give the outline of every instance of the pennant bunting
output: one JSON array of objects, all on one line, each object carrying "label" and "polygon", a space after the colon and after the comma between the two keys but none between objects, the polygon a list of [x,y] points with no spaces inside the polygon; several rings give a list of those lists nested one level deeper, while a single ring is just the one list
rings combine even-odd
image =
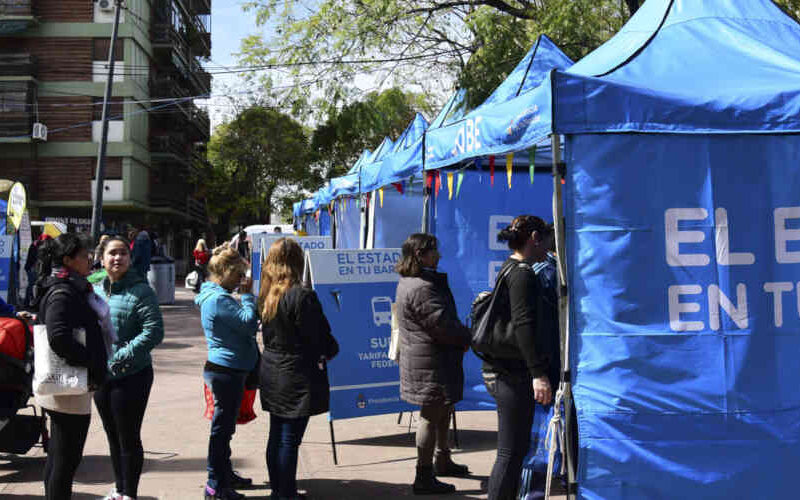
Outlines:
[{"label": "pennant bunting", "polygon": [[462,184],[464,178],[464,174],[461,170],[458,174],[457,184],[456,189],[456,198],[458,198]]},{"label": "pennant bunting", "polygon": [[492,187],[494,186],[495,164],[495,158],[493,155],[489,157],[490,179],[490,182]]},{"label": "pennant bunting", "polygon": [[441,177],[441,172],[437,170],[435,173],[435,193],[438,198],[438,196],[442,186]]},{"label": "pennant bunting", "polygon": [[383,208],[384,198],[384,189],[382,186],[379,190],[380,206],[380,208]]},{"label": "pennant bunting", "polygon": [[453,196],[453,189],[454,173],[452,172],[448,172],[447,175],[448,197],[449,200],[452,200]]},{"label": "pennant bunting", "polygon": [[431,189],[432,189],[433,185],[433,180],[434,174],[433,172],[429,172],[428,174],[427,172],[426,183],[426,188]]},{"label": "pennant bunting", "polygon": [[534,185],[535,175],[535,160],[537,148],[535,144],[529,151],[529,165],[530,183]]},{"label": "pennant bunting", "polygon": [[509,190],[512,186],[513,164],[513,153],[511,153],[506,155],[506,163],[507,179]]},{"label": "pennant bunting", "polygon": [[400,194],[404,194],[404,181],[402,182],[392,183],[392,185]]}]

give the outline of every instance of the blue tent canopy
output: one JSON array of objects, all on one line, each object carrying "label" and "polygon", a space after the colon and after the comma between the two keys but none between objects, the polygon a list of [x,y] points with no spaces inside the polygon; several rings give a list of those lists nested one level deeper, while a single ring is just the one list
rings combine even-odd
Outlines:
[{"label": "blue tent canopy", "polygon": [[699,1],[649,0],[615,37],[567,71],[557,71],[554,78],[557,106],[555,113],[555,130],[564,133],[579,133],[621,131],[690,133],[727,132],[798,132],[800,128],[800,58],[797,51],[800,39],[797,23],[768,0],[728,1]]},{"label": "blue tent canopy", "polygon": [[455,120],[451,119],[433,123],[427,132],[425,170],[438,169],[478,157],[523,151],[543,141],[551,132],[549,115],[550,107],[550,88],[546,84],[548,73],[553,69],[567,69],[574,63],[547,37],[542,35],[531,50],[485,102],[475,109]]},{"label": "blue tent canopy", "polygon": [[795,495],[794,475],[800,460],[800,356],[799,320],[794,306],[777,307],[779,295],[794,303],[800,275],[795,254],[800,169],[795,168],[800,149],[800,26],[768,0],[648,0],[616,36],[567,71],[554,71],[542,84],[553,103],[554,132],[566,135],[566,179],[564,200],[570,317],[570,356],[580,439],[578,478],[580,498],[783,498]]}]

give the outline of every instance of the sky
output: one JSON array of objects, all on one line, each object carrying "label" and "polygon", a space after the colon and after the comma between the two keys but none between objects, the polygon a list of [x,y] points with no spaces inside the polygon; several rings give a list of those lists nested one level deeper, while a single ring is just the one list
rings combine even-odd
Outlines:
[{"label": "sky", "polygon": [[[266,33],[266,28],[260,28],[256,26],[254,13],[250,12],[246,13],[242,11],[240,0],[213,0],[212,5],[211,27],[212,45],[212,52],[211,59],[206,65],[212,72],[222,66],[230,67],[239,65],[235,54],[239,52],[242,39],[249,35],[257,33]],[[224,92],[227,86],[234,85],[237,80],[236,74],[214,74],[212,82],[212,95],[218,95]],[[213,129],[222,122],[224,112],[229,108],[224,107],[221,99],[213,98],[207,102]]]},{"label": "sky", "polygon": [[[241,40],[251,34],[261,34],[268,38],[272,35],[270,26],[256,27],[254,12],[243,12],[241,6],[242,0],[213,0],[211,28],[212,34],[212,59],[205,64],[210,72],[219,71],[220,66],[238,66],[238,59],[236,55],[241,47]],[[214,97],[206,101],[197,101],[198,104],[207,106],[211,120],[212,130],[224,120],[226,113],[232,109],[226,102],[225,98]],[[212,96],[218,96],[230,92],[230,88],[235,86],[238,78],[236,74],[214,74],[212,82]],[[355,86],[363,90],[373,90],[383,80],[379,74],[357,75],[354,81]],[[442,98],[451,91],[445,90],[451,82],[443,82]],[[392,82],[385,82],[384,88],[390,86]],[[409,89],[417,92],[422,89]]]}]

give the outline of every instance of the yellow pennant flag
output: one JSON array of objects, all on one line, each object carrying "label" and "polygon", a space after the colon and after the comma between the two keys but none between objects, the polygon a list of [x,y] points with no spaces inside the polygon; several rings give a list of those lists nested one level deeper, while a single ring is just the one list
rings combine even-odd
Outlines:
[{"label": "yellow pennant flag", "polygon": [[447,199],[452,200],[453,194],[453,189],[454,173],[452,172],[448,172],[447,175],[447,182],[449,198]]},{"label": "yellow pennant flag", "polygon": [[512,185],[513,163],[513,153],[511,153],[506,155],[506,165],[508,185],[509,189],[511,189]]},{"label": "yellow pennant flag", "polygon": [[384,196],[384,189],[382,186],[379,190],[380,206],[382,208],[383,208]]}]

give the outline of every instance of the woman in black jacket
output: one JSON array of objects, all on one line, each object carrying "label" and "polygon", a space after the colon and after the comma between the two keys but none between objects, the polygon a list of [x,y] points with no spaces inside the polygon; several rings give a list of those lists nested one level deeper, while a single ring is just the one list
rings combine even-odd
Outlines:
[{"label": "woman in black jacket", "polygon": [[508,326],[517,354],[484,361],[483,374],[487,390],[496,399],[498,416],[498,434],[497,455],[488,484],[488,499],[493,500],[516,500],[523,460],[528,450],[534,413],[534,401],[546,406],[552,400],[552,389],[548,376],[551,364],[559,360],[550,360],[547,354],[545,332],[537,332],[538,319],[542,313],[537,306],[540,302],[541,288],[531,264],[546,259],[548,241],[553,229],[539,217],[523,215],[514,219],[510,225],[499,233],[498,240],[507,242],[512,254],[499,271],[498,276],[503,276],[497,304],[504,306],[498,312]]},{"label": "woman in black jacket", "polygon": [[402,258],[396,269],[401,276],[396,293],[396,312],[400,329],[400,363],[401,397],[404,401],[420,406],[420,422],[416,433],[417,467],[413,490],[415,494],[442,494],[455,492],[455,486],[437,481],[436,476],[466,476],[469,468],[452,462],[448,440],[448,425],[454,404],[462,399],[464,380],[462,363],[464,353],[470,342],[470,331],[459,321],[454,299],[449,287],[446,274],[436,272],[439,256],[436,237],[428,234],[412,234],[402,245]]},{"label": "woman in black jacket", "polygon": [[[90,422],[92,392],[105,383],[108,347],[99,323],[99,316],[92,304],[93,289],[87,280],[91,266],[88,243],[77,235],[67,233],[46,242],[39,248],[40,272],[37,282],[37,288],[41,293],[37,299],[39,311],[38,322],[46,325],[49,344],[53,352],[72,366],[86,367],[88,371],[89,393],[77,395],[36,395],[36,402],[49,414],[51,425],[49,447],[44,473],[45,495],[48,500],[67,500],[71,498],[73,477],[81,461]],[[79,330],[85,330],[85,345],[78,341],[75,334]]]},{"label": "woman in black jacket", "polygon": [[298,450],[310,416],[327,412],[329,408],[329,387],[326,363],[338,353],[339,347],[333,336],[316,293],[300,285],[304,263],[304,252],[296,241],[282,237],[271,246],[262,268],[261,287],[258,304],[263,326],[262,330],[264,349],[260,363],[260,395],[263,409],[270,413],[270,429],[266,457],[273,499],[290,500],[304,498],[297,493],[296,474]]}]

